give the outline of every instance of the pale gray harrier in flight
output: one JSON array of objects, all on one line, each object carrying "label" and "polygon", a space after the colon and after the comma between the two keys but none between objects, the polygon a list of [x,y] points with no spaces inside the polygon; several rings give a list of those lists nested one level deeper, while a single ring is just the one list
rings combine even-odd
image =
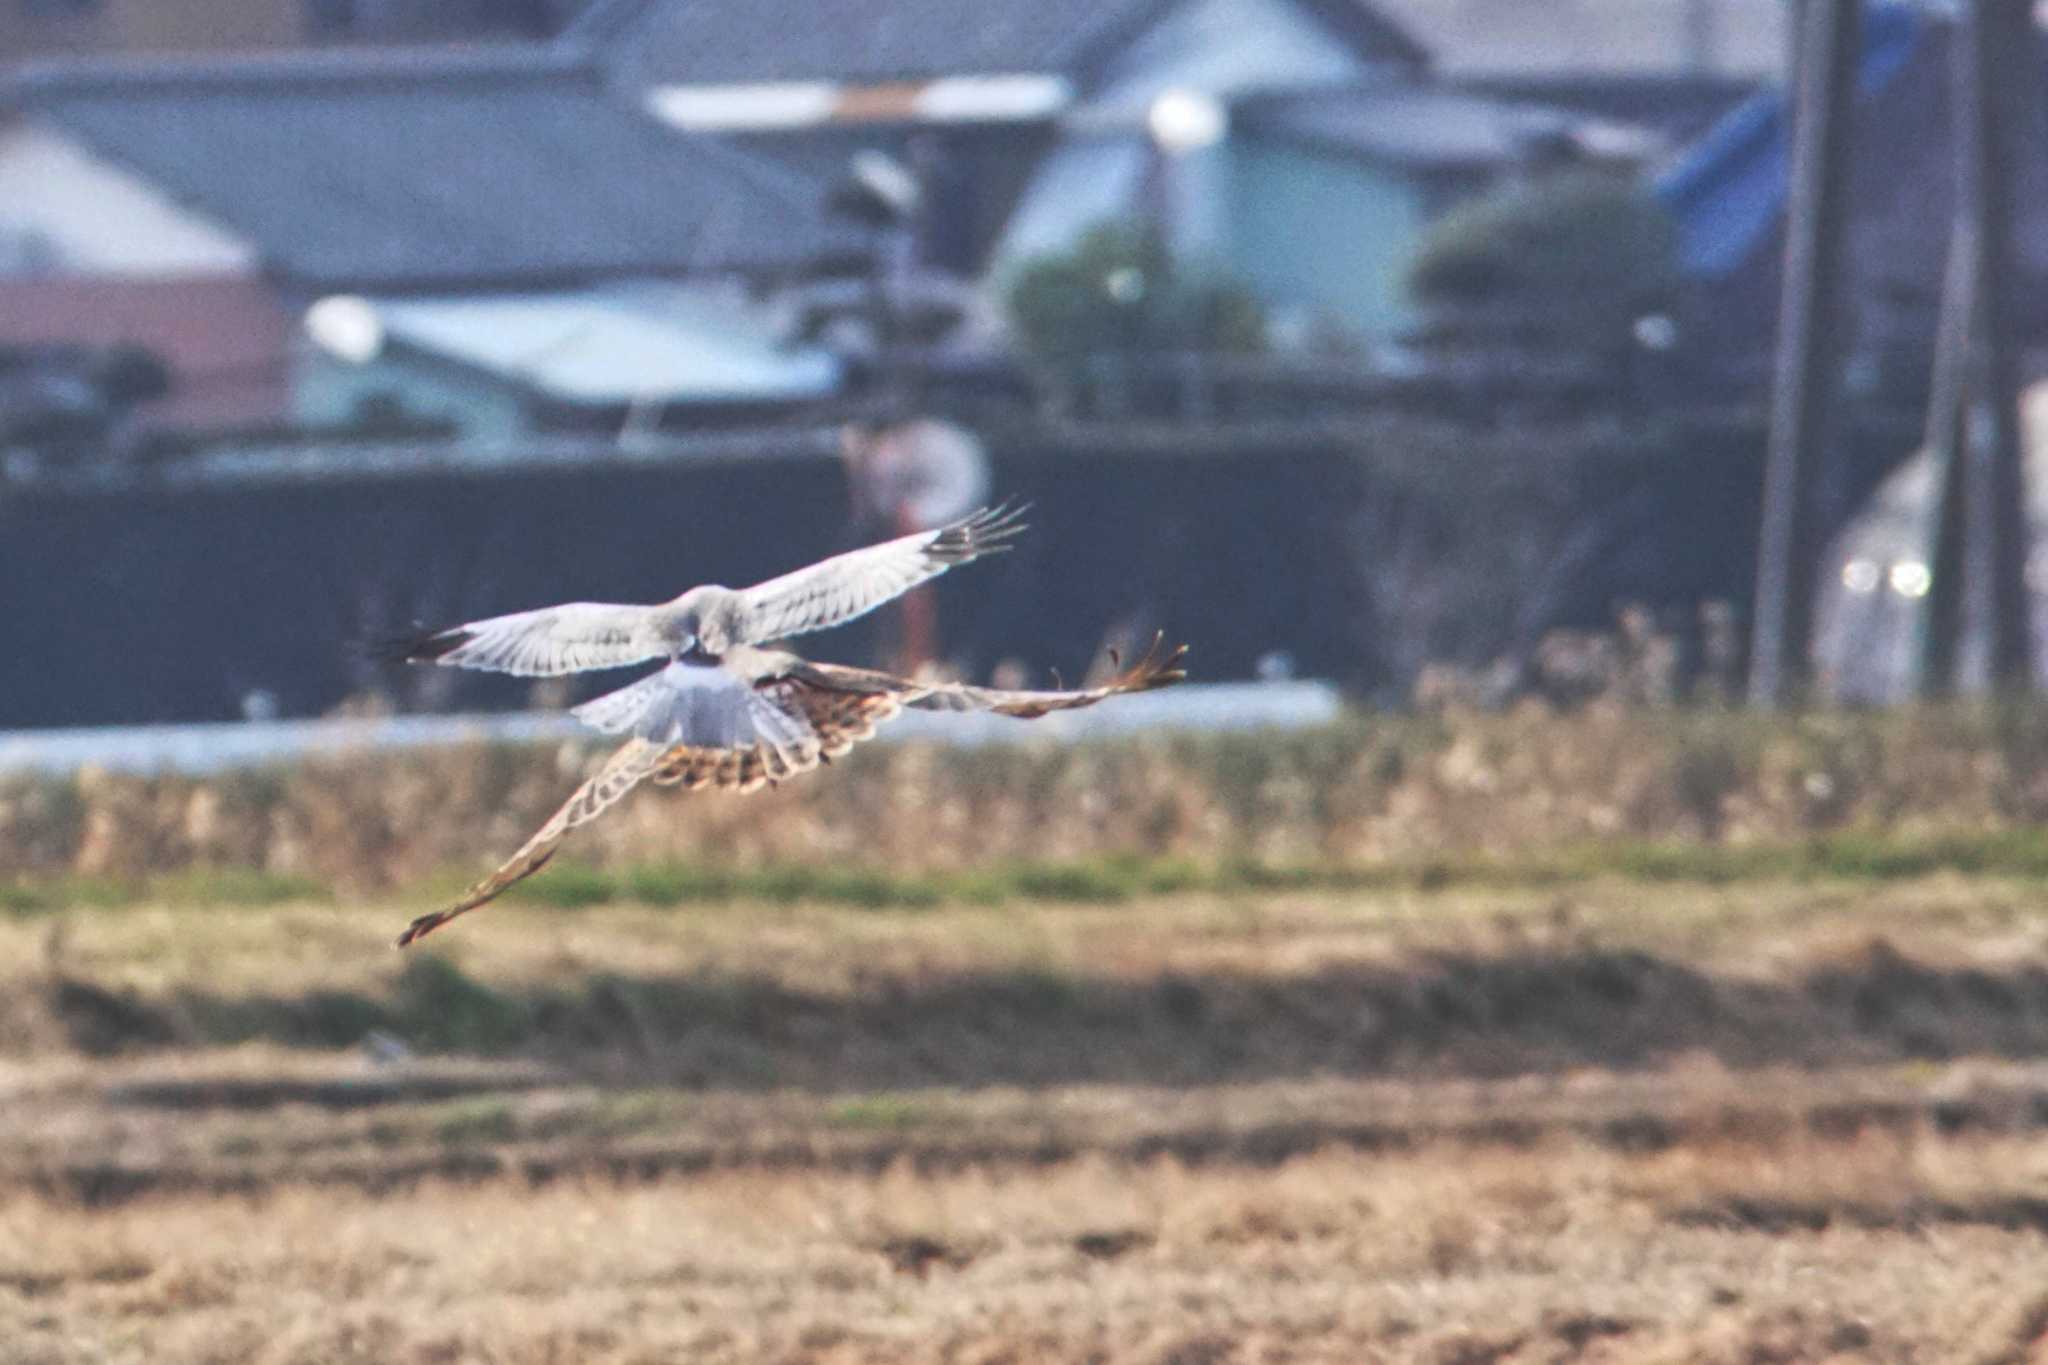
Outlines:
[{"label": "pale gray harrier in flight", "polygon": [[990,711],[1026,719],[1180,682],[1183,650],[1154,647],[1133,665],[1094,689],[1033,691],[920,682],[874,671],[813,662],[764,646],[785,637],[849,622],[958,564],[1004,550],[1022,527],[1017,511],[984,510],[948,526],[850,552],[740,591],[707,584],[658,605],[575,603],[481,620],[398,642],[393,652],[404,660],[492,670],[526,676],[551,676],[665,659],[665,666],[645,678],[573,708],[572,715],[601,732],[630,737],[511,858],[449,906],[414,920],[397,942],[403,946],[490,900],[543,866],[573,829],[596,818],[641,782],[747,791],[800,774],[845,752],[906,706],[938,710]]}]

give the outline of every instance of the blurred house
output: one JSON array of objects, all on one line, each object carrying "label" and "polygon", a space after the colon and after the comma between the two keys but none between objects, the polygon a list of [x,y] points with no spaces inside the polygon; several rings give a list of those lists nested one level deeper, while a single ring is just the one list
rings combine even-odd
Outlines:
[{"label": "blurred house", "polygon": [[1248,96],[1232,103],[1220,260],[1254,289],[1279,321],[1312,335],[1335,327],[1364,338],[1394,338],[1414,320],[1401,278],[1429,224],[1456,203],[1558,162],[1618,164],[1633,169],[1663,146],[1648,130],[1547,106],[1424,83]]},{"label": "blurred house", "polygon": [[[164,412],[209,423],[424,416],[502,426],[504,409],[480,402],[450,413],[446,362],[528,387],[543,412],[550,380],[539,359],[508,354],[505,336],[525,336],[556,356],[580,346],[617,351],[624,316],[613,298],[590,304],[585,292],[639,279],[767,283],[827,268],[857,245],[821,213],[821,190],[800,174],[712,139],[676,133],[613,94],[599,71],[572,55],[537,47],[459,53],[401,51],[36,67],[0,89],[0,240],[19,244],[0,273],[0,343],[133,343],[159,351],[171,374]],[[390,313],[390,355],[362,340],[323,347],[296,325],[323,298],[366,298],[361,314]],[[654,399],[689,395],[705,349],[725,340],[751,364],[765,343],[696,322],[697,349],[667,350],[674,377],[647,385]],[[489,317],[445,302],[438,318],[465,317],[478,336],[438,353],[418,337],[448,335],[403,300],[516,295]],[[262,320],[246,328],[234,355],[220,354],[218,331],[194,312]],[[565,332],[549,323],[582,307],[582,323]],[[344,383],[336,367],[381,362]],[[790,390],[815,392],[815,365]]]},{"label": "blurred house", "polygon": [[[1398,8],[1349,0],[1206,0],[1086,5],[1013,1],[977,6],[975,25],[904,2],[835,7],[828,17],[792,0],[738,7],[683,5],[664,0],[598,0],[564,37],[606,61],[656,115],[678,128],[717,132],[815,178],[831,179],[862,149],[883,149],[914,174],[921,193],[909,247],[916,269],[1001,290],[1023,261],[1070,248],[1089,228],[1110,219],[1153,223],[1177,251],[1245,280],[1280,321],[1279,339],[1337,333],[1362,341],[1387,340],[1405,324],[1397,278],[1426,224],[1450,204],[1568,145],[1599,157],[1641,160],[1659,145],[1633,121],[1529,97],[1447,86],[1429,74],[1441,57],[1400,23]],[[1706,117],[1669,118],[1669,100],[1699,98],[1675,87],[1633,94],[1634,103],[1686,128]],[[1725,81],[1710,86],[1716,113],[1732,100]]]},{"label": "blurred house", "polygon": [[565,37],[600,54],[656,115],[680,129],[719,132],[813,174],[831,173],[862,147],[886,148],[916,172],[923,191],[914,242],[919,263],[964,277],[1000,276],[1022,258],[1071,245],[1086,228],[1106,219],[1132,217],[1166,197],[1178,240],[1191,251],[1211,251],[1228,231],[1223,143],[1229,98],[1252,91],[1344,87],[1414,78],[1428,55],[1401,30],[1359,0],[997,0],[975,6],[973,23],[960,23],[953,6],[903,1],[820,7],[803,0],[774,0],[743,6],[705,6],[654,0],[598,0]]},{"label": "blurred house", "polygon": [[325,299],[307,317],[316,344],[298,365],[294,416],[312,427],[341,427],[386,404],[413,418],[442,422],[461,439],[509,444],[539,431],[652,431],[672,407],[686,407],[693,427],[763,418],[779,407],[826,398],[839,389],[843,367],[823,347],[785,345],[775,318],[736,286],[641,280],[542,294],[501,293]]},{"label": "blurred house", "polygon": [[[1663,123],[1432,78],[1432,64],[1461,73],[1507,70],[1472,51],[1471,32],[1506,18],[1428,11],[1439,51],[1363,0],[988,0],[969,24],[918,0],[821,8],[801,0],[712,7],[669,0],[595,0],[554,42],[50,64],[0,85],[0,296],[32,279],[0,344],[136,342],[163,357],[171,389],[141,414],[188,424],[427,422],[466,435],[640,422],[676,406],[703,420],[821,396],[822,343],[853,365],[832,384],[887,380],[879,307],[894,309],[892,348],[914,347],[924,373],[968,379],[983,394],[1017,393],[998,300],[1017,267],[1111,218],[1152,223],[1181,255],[1245,280],[1271,313],[1274,339],[1388,340],[1406,323],[1397,281],[1425,226],[1447,206],[1558,152],[1639,162]],[[560,16],[553,1],[306,0],[299,40],[349,28],[368,41],[544,31]],[[908,187],[898,221],[834,214],[831,194],[859,155],[886,153]],[[224,293],[218,311],[269,310],[232,356],[199,346],[180,315],[206,290]],[[564,351],[639,355],[630,394],[561,387]],[[1593,16],[1683,68],[1675,37],[1587,2],[1561,7],[1584,26]],[[308,342],[297,321],[324,299],[330,325]],[[1558,57],[1532,52],[1523,74],[1571,74]],[[690,376],[751,374],[728,392]],[[684,364],[717,344],[729,350],[720,365]],[[121,4],[84,7],[113,26]],[[668,378],[648,374],[653,356],[671,358]],[[658,298],[671,317],[653,341]],[[1655,65],[1638,53],[1625,77]]]}]

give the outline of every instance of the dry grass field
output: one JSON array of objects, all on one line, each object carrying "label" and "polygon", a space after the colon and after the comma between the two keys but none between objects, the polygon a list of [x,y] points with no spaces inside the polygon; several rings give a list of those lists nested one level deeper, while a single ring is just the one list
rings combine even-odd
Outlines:
[{"label": "dry grass field", "polygon": [[409,954],[390,947],[404,922],[514,845],[593,761],[588,748],[339,756],[220,778],[9,779],[0,797],[0,1363],[790,1362],[1111,1363],[2048,1361],[2048,713],[2020,706],[1779,717],[1602,705],[1353,721],[1325,732],[958,751],[879,745],[813,781],[744,801],[635,799],[512,897]]},{"label": "dry grass field", "polygon": [[415,904],[386,897],[212,903],[196,891],[131,903],[41,891],[0,922],[0,1361],[15,1362],[1067,1362],[2048,1361],[2048,920],[2031,873],[1780,874],[1769,859],[1708,875],[1542,869],[1343,885],[1208,884],[1106,897],[1087,879],[1020,886],[1004,897],[730,893],[704,902],[498,905],[414,955],[389,946]]}]

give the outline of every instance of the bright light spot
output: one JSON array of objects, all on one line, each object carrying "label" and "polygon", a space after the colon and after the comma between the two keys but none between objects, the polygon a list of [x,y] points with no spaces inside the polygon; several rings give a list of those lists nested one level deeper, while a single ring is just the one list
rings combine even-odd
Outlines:
[{"label": "bright light spot", "polygon": [[1679,339],[1678,328],[1674,319],[1664,314],[1649,314],[1636,319],[1631,330],[1638,346],[1653,352],[1667,352],[1675,348]]},{"label": "bright light spot", "polygon": [[1925,563],[1917,561],[1900,561],[1892,565],[1889,572],[1889,583],[1893,591],[1903,596],[1916,599],[1926,596],[1931,587],[1932,577],[1930,569]]},{"label": "bright light spot", "polygon": [[921,203],[921,186],[917,178],[909,169],[886,153],[870,148],[864,148],[855,152],[851,159],[851,172],[854,178],[880,199],[898,219],[907,219],[916,213]]},{"label": "bright light spot", "polygon": [[2029,554],[2024,573],[2025,584],[2034,592],[2048,594],[2048,549],[2037,548]]},{"label": "bright light spot", "polygon": [[1851,560],[1844,564],[1841,573],[1841,582],[1848,591],[1861,594],[1876,591],[1882,580],[1882,573],[1878,564],[1872,560],[1859,558]]},{"label": "bright light spot", "polygon": [[1213,96],[1198,91],[1177,88],[1164,91],[1152,101],[1147,114],[1147,124],[1152,137],[1164,151],[1176,155],[1201,150],[1221,140],[1227,130],[1228,116],[1224,105]]},{"label": "bright light spot", "polygon": [[1145,292],[1145,280],[1143,272],[1136,267],[1126,266],[1111,271],[1104,277],[1104,288],[1109,297],[1117,303],[1126,305],[1135,303],[1142,298]]},{"label": "bright light spot", "polygon": [[328,353],[350,364],[367,364],[381,353],[384,343],[384,327],[373,306],[367,299],[350,295],[337,295],[320,299],[309,307],[304,317],[305,330],[315,343]]}]

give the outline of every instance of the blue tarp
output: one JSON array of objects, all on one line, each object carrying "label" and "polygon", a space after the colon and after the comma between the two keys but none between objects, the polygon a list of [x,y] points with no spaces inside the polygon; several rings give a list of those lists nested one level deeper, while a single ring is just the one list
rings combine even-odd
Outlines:
[{"label": "blue tarp", "polygon": [[[1692,277],[1716,278],[1739,269],[1773,231],[1783,212],[1790,185],[1790,121],[1787,116],[1788,92],[1777,88],[1755,96],[1725,116],[1696,145],[1654,181],[1653,191],[1678,223],[1681,268]],[[1857,83],[1858,97],[1866,101],[1882,92],[1908,64],[1929,30],[1926,18],[1910,8],[1890,4],[1871,7],[1865,17]]]}]

